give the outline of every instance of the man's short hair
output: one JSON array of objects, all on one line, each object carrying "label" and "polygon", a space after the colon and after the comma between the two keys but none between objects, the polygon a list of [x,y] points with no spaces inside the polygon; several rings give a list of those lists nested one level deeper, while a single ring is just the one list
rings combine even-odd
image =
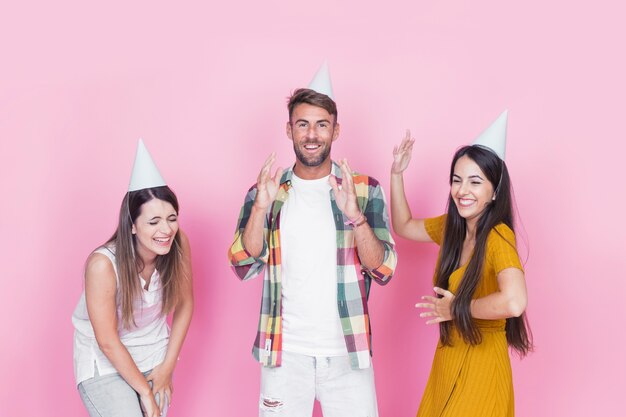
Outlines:
[{"label": "man's short hair", "polygon": [[336,103],[328,96],[307,88],[301,88],[296,90],[295,90],[289,98],[288,103],[289,118],[290,122],[295,107],[300,104],[307,104],[323,108],[330,114],[333,115],[336,123],[338,114]]}]

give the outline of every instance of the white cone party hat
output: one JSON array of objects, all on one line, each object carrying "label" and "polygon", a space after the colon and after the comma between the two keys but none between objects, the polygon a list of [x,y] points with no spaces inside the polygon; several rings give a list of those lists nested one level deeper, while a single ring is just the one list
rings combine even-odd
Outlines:
[{"label": "white cone party hat", "polygon": [[498,155],[500,159],[505,160],[506,138],[506,134],[508,114],[508,110],[504,110],[494,122],[475,139],[472,145],[479,145],[488,148]]},{"label": "white cone party hat", "polygon": [[166,184],[147,149],[144,144],[143,140],[139,139],[128,191],[135,191],[148,188],[163,186],[167,185]]},{"label": "white cone party hat", "polygon": [[328,65],[326,60],[319,69],[311,81],[308,85],[308,88],[313,90],[319,93],[324,94],[334,100],[334,98],[330,76]]}]

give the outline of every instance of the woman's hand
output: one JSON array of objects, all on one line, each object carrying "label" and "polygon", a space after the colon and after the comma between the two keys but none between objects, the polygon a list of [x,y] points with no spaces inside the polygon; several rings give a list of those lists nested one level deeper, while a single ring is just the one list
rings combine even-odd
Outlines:
[{"label": "woman's hand", "polygon": [[436,287],[434,289],[435,293],[442,296],[441,298],[430,296],[422,296],[421,299],[429,302],[425,303],[418,303],[414,306],[418,308],[424,308],[428,310],[420,314],[420,317],[435,317],[432,319],[427,321],[426,324],[434,324],[446,321],[452,320],[451,313],[451,305],[455,297],[455,295],[449,291]]},{"label": "woman's hand", "polygon": [[166,401],[171,405],[172,392],[173,394],[172,376],[173,370],[170,370],[162,364],[155,366],[147,377],[148,382],[152,382],[152,393],[153,399],[158,393],[159,399],[158,410],[160,411],[159,415],[163,411]]},{"label": "woman's hand", "polygon": [[152,392],[149,392],[143,395],[140,395],[141,408],[145,417],[157,417],[161,416],[161,411],[155,400],[154,396]]},{"label": "woman's hand", "polygon": [[392,165],[391,172],[393,174],[401,174],[408,166],[411,158],[412,150],[415,139],[411,138],[410,130],[407,129],[406,133],[404,138],[399,146],[395,146],[393,151],[394,161]]}]

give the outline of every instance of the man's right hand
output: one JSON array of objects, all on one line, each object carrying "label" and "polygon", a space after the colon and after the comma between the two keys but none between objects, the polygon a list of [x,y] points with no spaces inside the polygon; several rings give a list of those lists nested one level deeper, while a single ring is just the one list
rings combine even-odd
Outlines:
[{"label": "man's right hand", "polygon": [[265,211],[272,204],[276,197],[280,184],[280,180],[283,173],[283,169],[278,167],[273,177],[271,174],[271,170],[276,158],[276,154],[273,152],[266,160],[257,178],[257,192],[254,204],[255,208]]}]

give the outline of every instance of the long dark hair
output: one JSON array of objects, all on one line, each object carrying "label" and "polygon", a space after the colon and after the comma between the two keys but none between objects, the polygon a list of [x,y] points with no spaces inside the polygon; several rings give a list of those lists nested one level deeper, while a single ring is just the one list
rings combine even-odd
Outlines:
[{"label": "long dark hair", "polygon": [[[125,196],[121,205],[117,230],[104,246],[115,246],[115,257],[119,283],[118,288],[118,302],[121,306],[123,327],[128,329],[136,325],[133,316],[133,305],[136,300],[141,299],[141,288],[138,273],[143,270],[144,266],[142,259],[138,256],[136,248],[136,236],[132,234],[132,227],[141,212],[142,205],[153,199],[158,199],[170,203],[178,215],[179,209],[178,200],[173,192],[166,186],[161,186],[128,192]],[[156,268],[159,272],[162,290],[162,314],[166,315],[175,307],[181,292],[182,281],[186,278],[183,273],[180,233],[176,233],[170,251],[165,255],[159,255],[156,259]]]},{"label": "long dark hair", "polygon": [[[455,154],[450,169],[450,184],[452,184],[455,165],[461,157],[466,156],[476,163],[494,187],[496,198],[484,210],[476,224],[476,240],[473,253],[468,263],[451,307],[452,321],[440,322],[440,342],[445,345],[451,345],[451,332],[454,325],[465,341],[473,346],[482,342],[482,334],[471,316],[470,303],[481,279],[485,260],[487,238],[492,230],[497,233],[496,226],[503,223],[514,231],[510,177],[505,162],[490,150],[477,145],[461,147]],[[451,195],[448,199],[446,221],[441,253],[436,269],[435,280],[438,287],[448,289],[450,276],[460,265],[461,254],[466,234],[466,220],[459,213]],[[506,319],[506,335],[508,344],[522,357],[532,350],[532,337],[525,313],[520,316]],[[514,248],[515,242],[509,242]]]}]

